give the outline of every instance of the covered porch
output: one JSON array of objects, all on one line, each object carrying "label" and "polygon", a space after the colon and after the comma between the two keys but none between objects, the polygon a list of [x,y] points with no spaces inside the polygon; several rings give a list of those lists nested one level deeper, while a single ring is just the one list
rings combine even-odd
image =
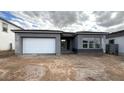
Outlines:
[{"label": "covered porch", "polygon": [[66,32],[64,32],[61,36],[61,53],[73,53],[73,49],[74,41],[73,43],[74,39],[74,33]]}]

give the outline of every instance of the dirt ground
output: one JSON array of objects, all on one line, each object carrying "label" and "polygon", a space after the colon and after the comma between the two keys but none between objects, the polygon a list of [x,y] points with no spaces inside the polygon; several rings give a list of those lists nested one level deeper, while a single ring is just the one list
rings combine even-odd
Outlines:
[{"label": "dirt ground", "polygon": [[5,81],[16,80],[53,80],[76,80],[80,81],[81,80],[94,81],[98,81],[115,80],[119,81],[120,80],[124,80],[124,56],[103,55],[102,56],[84,55],[68,54],[70,55],[65,55],[57,56],[53,55],[35,56],[12,56],[1,58],[0,59],[0,80],[2,81],[7,80]]}]

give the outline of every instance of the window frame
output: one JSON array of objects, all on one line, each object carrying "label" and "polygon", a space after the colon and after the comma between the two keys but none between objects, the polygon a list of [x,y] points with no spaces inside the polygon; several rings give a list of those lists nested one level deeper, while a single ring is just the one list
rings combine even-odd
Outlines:
[{"label": "window frame", "polygon": [[[95,42],[92,40],[88,42],[89,44],[89,48],[92,48],[92,50],[95,46]],[[94,47],[90,47],[91,43],[93,46]],[[92,43],[90,42],[93,41]]]},{"label": "window frame", "polygon": [[[4,22],[2,24],[2,31],[4,32],[8,32],[8,24]],[[5,31],[5,29],[6,29],[6,30]]]},{"label": "window frame", "polygon": [[[83,42],[82,46],[84,49],[84,45],[87,45],[87,49],[89,47],[88,44],[88,42],[87,40],[83,40],[82,42]],[[87,42],[84,43],[83,41],[87,41]]]},{"label": "window frame", "polygon": [[[81,43],[83,49],[96,49],[100,49],[101,47],[101,39],[100,38],[82,38],[82,39],[82,43]],[[87,48],[84,48],[83,45],[86,44],[87,44]],[[92,46],[94,47],[90,47],[91,41],[93,45]],[[97,43],[99,46],[98,48],[96,46]],[[87,41],[87,43],[84,43],[83,41]],[[98,42],[95,41],[95,39],[97,39]]]}]

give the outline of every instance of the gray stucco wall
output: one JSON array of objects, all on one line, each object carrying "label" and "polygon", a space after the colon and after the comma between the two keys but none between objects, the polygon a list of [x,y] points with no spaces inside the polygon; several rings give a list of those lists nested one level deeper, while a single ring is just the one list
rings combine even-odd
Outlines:
[{"label": "gray stucco wall", "polygon": [[60,55],[61,53],[61,45],[60,34],[48,34],[34,33],[15,33],[15,53],[18,54],[23,54],[22,50],[23,52],[23,38],[55,38],[56,40],[56,55]]},{"label": "gray stucco wall", "polygon": [[77,49],[78,41],[78,39],[76,35],[73,39],[73,50]]},{"label": "gray stucco wall", "polygon": [[112,40],[113,39],[115,44],[118,44],[119,48],[118,49],[119,55],[124,55],[124,36],[119,36],[121,37],[113,37],[107,38],[107,44],[109,44],[109,40]]},{"label": "gray stucco wall", "polygon": [[[87,53],[92,52],[104,52],[103,48],[104,46],[103,41],[102,43],[102,39],[106,39],[104,37],[104,35],[77,35],[75,38],[75,45],[74,50],[78,52],[86,52],[84,53],[89,52]],[[82,39],[84,38],[100,38],[100,42],[101,48],[97,49],[88,49],[90,48],[86,49],[82,48],[81,44],[82,46]]]}]

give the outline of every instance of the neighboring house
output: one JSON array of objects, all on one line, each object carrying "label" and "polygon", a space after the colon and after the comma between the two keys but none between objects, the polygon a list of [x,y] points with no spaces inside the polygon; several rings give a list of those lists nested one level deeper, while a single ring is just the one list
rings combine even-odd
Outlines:
[{"label": "neighboring house", "polygon": [[119,55],[124,55],[124,30],[121,31],[115,32],[114,32],[108,35],[107,40],[108,40],[108,44],[118,44],[118,49]]},{"label": "neighboring house", "polygon": [[15,34],[10,30],[13,29],[22,29],[22,28],[4,19],[0,18],[0,51],[10,50],[11,49],[15,49]]},{"label": "neighboring house", "polygon": [[106,37],[107,33],[103,32],[92,32],[82,31],[74,33],[66,32],[55,30],[13,30],[15,33],[15,53],[18,54],[55,54],[60,55],[62,53],[67,52],[84,53],[104,53],[105,51]]}]

